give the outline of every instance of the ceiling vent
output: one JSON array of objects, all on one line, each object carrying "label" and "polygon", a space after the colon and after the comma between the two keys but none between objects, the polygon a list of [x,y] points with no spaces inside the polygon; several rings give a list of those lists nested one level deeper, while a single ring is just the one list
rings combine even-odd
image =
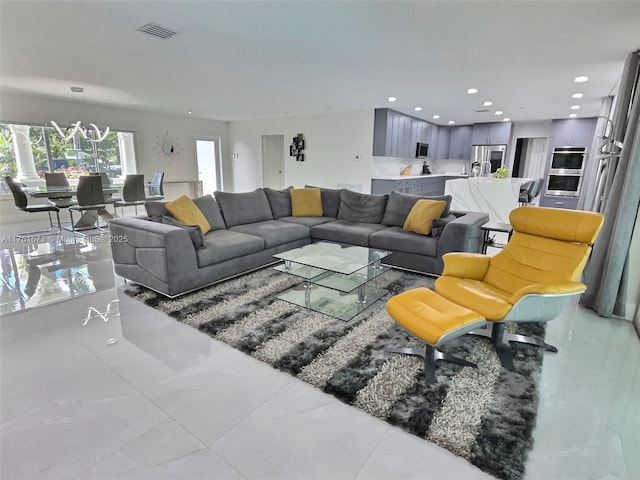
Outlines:
[{"label": "ceiling vent", "polygon": [[485,113],[490,111],[487,109],[479,109],[475,111],[478,113]]},{"label": "ceiling vent", "polygon": [[173,30],[169,28],[159,24],[155,23],[149,23],[137,29],[138,31],[146,33],[154,36],[159,38],[166,39],[178,34],[179,32]]}]

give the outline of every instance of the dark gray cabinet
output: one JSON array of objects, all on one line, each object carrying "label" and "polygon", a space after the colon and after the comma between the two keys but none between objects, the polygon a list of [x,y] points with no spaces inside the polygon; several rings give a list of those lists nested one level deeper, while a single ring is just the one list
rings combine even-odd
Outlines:
[{"label": "dark gray cabinet", "polygon": [[512,122],[494,122],[492,123],[482,123],[474,125],[473,130],[472,145],[505,145],[509,143],[512,127],[513,126]]},{"label": "dark gray cabinet", "polygon": [[435,159],[445,159],[449,158],[449,148],[451,133],[450,127],[438,127],[438,146]]},{"label": "dark gray cabinet", "polygon": [[371,190],[371,194],[388,194],[392,191],[408,194],[424,196],[429,196],[444,195],[445,185],[445,180],[450,177],[441,176],[435,176],[431,177],[410,177],[406,179],[372,179]]},{"label": "dark gray cabinet", "polygon": [[578,202],[578,197],[553,196],[551,195],[541,195],[539,202],[539,206],[544,207],[562,208],[567,209],[571,209],[576,210]]},{"label": "dark gray cabinet", "polygon": [[427,122],[408,116],[390,109],[375,109],[374,114],[374,123],[373,156],[385,156],[405,158],[415,158],[417,142],[428,143],[431,139],[431,129],[432,125]]},{"label": "dark gray cabinet", "polygon": [[590,118],[578,119],[566,119],[552,120],[551,147],[568,146],[583,147],[587,148],[590,147],[594,136],[597,118]]},{"label": "dark gray cabinet", "polygon": [[454,159],[464,159],[469,160],[471,153],[471,142],[473,130],[473,126],[456,126],[450,128],[450,135],[449,150],[447,158]]}]

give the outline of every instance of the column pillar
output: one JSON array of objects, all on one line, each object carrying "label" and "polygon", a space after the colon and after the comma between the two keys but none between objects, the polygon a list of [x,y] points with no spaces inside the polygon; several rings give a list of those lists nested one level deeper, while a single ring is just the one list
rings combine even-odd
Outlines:
[{"label": "column pillar", "polygon": [[29,136],[30,126],[26,125],[8,125],[11,132],[14,149],[17,168],[18,173],[16,179],[20,182],[30,186],[41,185],[45,182],[38,176],[35,165],[35,162]]}]

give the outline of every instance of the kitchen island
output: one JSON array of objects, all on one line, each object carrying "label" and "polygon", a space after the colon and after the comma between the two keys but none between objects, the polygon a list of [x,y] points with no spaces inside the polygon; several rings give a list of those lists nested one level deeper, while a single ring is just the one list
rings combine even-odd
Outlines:
[{"label": "kitchen island", "polygon": [[378,177],[372,178],[371,191],[372,194],[387,194],[393,191],[416,195],[431,196],[444,194],[445,182],[450,179],[460,178],[460,176],[449,174],[431,174],[427,175],[401,175]]},{"label": "kitchen island", "polygon": [[450,179],[445,182],[445,194],[452,196],[451,209],[458,210],[484,212],[489,214],[491,222],[509,223],[509,212],[519,206],[519,194],[521,186],[532,179],[526,178],[515,178],[495,179],[491,177],[471,177],[467,179]]}]

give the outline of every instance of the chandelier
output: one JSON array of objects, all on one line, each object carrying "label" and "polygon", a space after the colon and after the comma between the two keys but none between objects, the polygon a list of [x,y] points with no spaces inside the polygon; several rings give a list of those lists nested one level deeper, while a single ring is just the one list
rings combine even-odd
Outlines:
[{"label": "chandelier", "polygon": [[50,121],[51,125],[55,128],[57,132],[64,141],[68,141],[72,139],[76,133],[80,134],[85,139],[95,143],[101,142],[106,138],[110,130],[107,126],[102,133],[95,124],[91,123],[87,127],[83,126],[82,122],[78,121],[74,124],[68,127],[63,131],[55,121]]}]

